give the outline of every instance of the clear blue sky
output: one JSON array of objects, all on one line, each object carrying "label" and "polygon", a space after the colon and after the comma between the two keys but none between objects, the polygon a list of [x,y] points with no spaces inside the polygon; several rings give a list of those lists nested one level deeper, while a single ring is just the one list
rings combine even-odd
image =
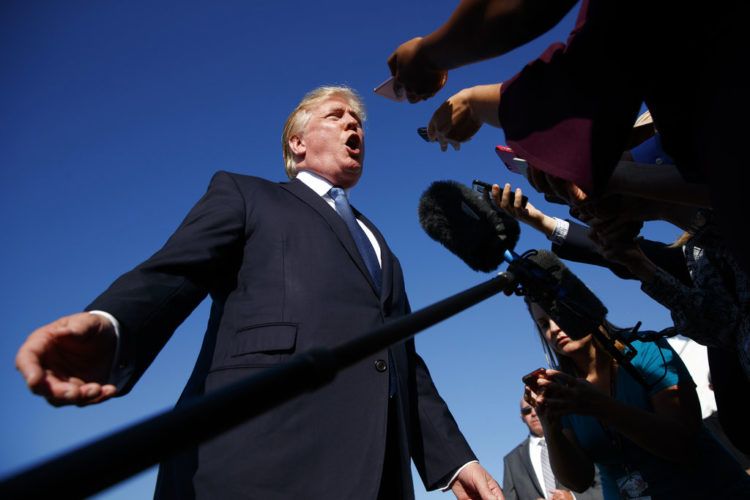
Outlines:
[{"label": "clear blue sky", "polygon": [[[386,58],[400,42],[435,29],[453,10],[455,2],[385,0],[378,2],[302,1],[95,1],[36,2],[5,0],[0,7],[0,178],[2,318],[0,341],[0,402],[0,475],[5,475],[172,406],[187,379],[200,344],[209,309],[205,302],[182,326],[130,395],[93,408],[54,408],[27,392],[12,363],[17,349],[33,328],[81,309],[119,275],[156,251],[204,191],[213,172],[222,169],[280,180],[284,179],[279,136],[286,116],[306,91],[324,83],[346,83],[362,93],[369,109],[365,174],[352,196],[353,203],[379,226],[403,264],[412,307],[419,308],[489,278],[474,272],[423,233],[415,215],[420,194],[436,179],[510,181],[528,189],[526,182],[505,170],[492,149],[504,141],[501,130],[484,129],[458,152],[441,153],[435,144],[425,144],[416,134],[442,100],[468,85],[506,80],[553,41],[563,40],[572,24],[571,15],[544,37],[502,58],[453,71],[445,88],[435,99],[416,105],[390,102],[371,93],[388,75]],[[545,362],[521,299],[500,295],[418,336],[417,346],[430,367],[436,383],[482,463],[498,480],[502,480],[502,457],[526,436],[518,415],[521,376]],[[623,325],[642,320],[648,329],[669,326],[669,315],[639,291],[635,283],[620,281],[604,270],[571,265],[609,305],[611,319]],[[106,499],[148,498],[153,493],[154,469],[101,494]],[[517,250],[549,246],[540,236],[525,228]],[[647,229],[650,237],[670,241],[679,232],[659,224]],[[558,216],[565,213],[529,192],[532,202]],[[418,479],[415,488],[420,499],[453,497],[426,493]]]}]

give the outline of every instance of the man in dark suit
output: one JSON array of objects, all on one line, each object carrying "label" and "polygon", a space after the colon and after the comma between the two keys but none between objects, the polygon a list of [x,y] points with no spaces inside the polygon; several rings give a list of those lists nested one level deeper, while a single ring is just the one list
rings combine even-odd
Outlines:
[{"label": "man in dark suit", "polygon": [[[363,105],[354,92],[344,87],[321,87],[308,94],[289,117],[281,141],[290,183],[276,183],[244,175],[220,172],[215,175],[206,193],[159,252],[114,282],[85,312],[65,317],[32,333],[17,355],[17,365],[32,390],[55,404],[91,404],[129,391],[176,328],[209,293],[214,302],[200,355],[178,405],[282,362],[295,353],[318,347],[335,345],[409,312],[400,265],[375,226],[347,203],[347,193],[361,177],[364,156]],[[339,373],[328,385],[286,403],[161,465],[156,494],[162,498],[395,498],[413,498],[409,458],[413,460],[427,489],[450,488],[461,498],[502,498],[499,486],[476,461],[410,340],[378,353]]]},{"label": "man in dark suit", "polygon": [[[520,444],[504,457],[503,491],[507,500],[534,500],[538,499],[563,500],[599,500],[603,498],[597,473],[594,484],[583,493],[573,493],[558,484],[552,473],[547,455],[547,471],[544,464],[545,457],[543,428],[535,412],[535,409],[522,399],[521,404],[521,419],[528,428],[530,435]],[[548,487],[543,486],[545,482],[549,483]]]}]

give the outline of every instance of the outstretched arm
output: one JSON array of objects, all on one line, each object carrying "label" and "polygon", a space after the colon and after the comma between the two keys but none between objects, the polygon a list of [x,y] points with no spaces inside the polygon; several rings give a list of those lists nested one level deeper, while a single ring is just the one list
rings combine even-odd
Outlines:
[{"label": "outstretched arm", "polygon": [[539,0],[462,0],[445,24],[427,36],[413,39],[404,43],[387,59],[391,72],[406,89],[412,102],[431,97],[444,85],[446,71],[471,63],[501,55],[537,37],[552,28],[575,5],[576,0],[543,1]]}]

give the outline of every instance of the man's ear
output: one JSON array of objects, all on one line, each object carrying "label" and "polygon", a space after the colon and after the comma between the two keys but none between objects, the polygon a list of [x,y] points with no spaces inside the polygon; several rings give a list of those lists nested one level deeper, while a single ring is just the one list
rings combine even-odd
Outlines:
[{"label": "man's ear", "polygon": [[290,149],[294,154],[296,156],[300,157],[304,157],[306,150],[306,146],[304,141],[302,137],[298,135],[292,135],[288,140],[288,144]]}]

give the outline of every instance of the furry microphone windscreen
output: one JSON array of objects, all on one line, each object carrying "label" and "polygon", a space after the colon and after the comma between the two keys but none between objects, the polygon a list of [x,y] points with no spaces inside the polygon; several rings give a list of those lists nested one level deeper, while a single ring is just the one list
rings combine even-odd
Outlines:
[{"label": "furry microphone windscreen", "polygon": [[513,250],[520,235],[520,228],[517,221],[500,210],[494,208],[490,202],[479,193],[455,181],[436,181],[422,195],[419,205],[419,221],[426,233],[464,261],[468,266],[477,271],[488,272],[495,270],[502,263],[505,250]]}]

